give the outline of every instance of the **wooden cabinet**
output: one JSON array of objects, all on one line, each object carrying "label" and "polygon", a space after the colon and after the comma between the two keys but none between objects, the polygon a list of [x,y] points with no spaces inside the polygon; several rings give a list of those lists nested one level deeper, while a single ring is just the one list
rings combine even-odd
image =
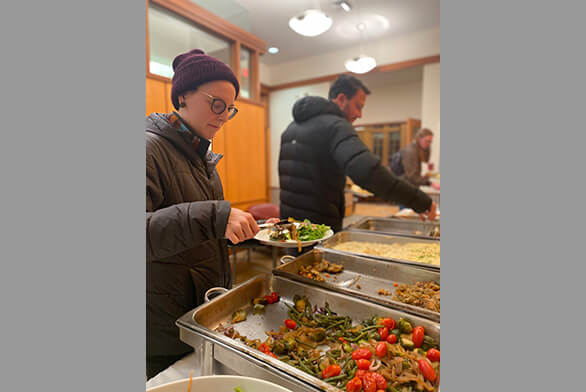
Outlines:
[{"label": "wooden cabinet", "polygon": [[[265,106],[245,100],[238,99],[235,104],[239,110],[237,115],[226,123],[216,135],[212,141],[212,151],[224,154],[217,167],[224,189],[224,197],[232,203],[233,207],[245,209],[250,205],[268,201],[267,181],[268,175],[267,140],[265,126]],[[154,112],[167,113],[174,110],[171,100],[171,82],[166,82],[155,78],[147,77],[146,82],[146,114],[148,115]]]},{"label": "wooden cabinet", "polygon": [[265,130],[265,111],[263,106],[238,100],[236,105],[239,109],[237,116],[225,124],[222,130],[223,134],[220,139],[214,138],[214,151],[223,152],[225,161],[225,169],[219,171],[224,187],[225,198],[231,201],[237,208],[245,208],[251,204],[266,202],[267,185],[266,145]]}]

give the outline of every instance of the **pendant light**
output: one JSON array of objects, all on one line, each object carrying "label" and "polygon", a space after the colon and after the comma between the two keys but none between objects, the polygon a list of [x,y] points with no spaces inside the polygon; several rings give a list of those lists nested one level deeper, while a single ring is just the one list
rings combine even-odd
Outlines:
[{"label": "pendant light", "polygon": [[332,19],[319,9],[308,9],[299,15],[294,17],[289,20],[289,25],[292,30],[301,35],[311,37],[317,36],[327,31],[331,27],[333,22]]},{"label": "pendant light", "polygon": [[[360,50],[361,54],[358,56],[348,60],[345,63],[345,67],[348,71],[359,74],[367,73],[376,67],[376,61],[373,57],[363,54],[364,52],[362,43],[366,29],[366,24],[361,22],[357,25],[357,29],[360,35]],[[360,14],[360,8],[358,8],[359,16]]]}]

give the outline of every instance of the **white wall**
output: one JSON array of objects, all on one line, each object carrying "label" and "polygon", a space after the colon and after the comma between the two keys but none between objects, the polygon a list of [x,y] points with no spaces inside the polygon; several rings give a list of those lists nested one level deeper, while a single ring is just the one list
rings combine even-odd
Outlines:
[{"label": "white wall", "polygon": [[422,107],[421,111],[422,115],[422,127],[430,129],[434,134],[432,145],[432,151],[430,159],[435,165],[434,171],[440,171],[440,63],[429,64],[424,66],[423,73]]},{"label": "white wall", "polygon": [[371,94],[367,96],[362,118],[357,120],[354,125],[391,122],[405,121],[409,118],[421,119],[422,87],[422,81],[409,82],[386,85],[373,85],[365,83],[367,87],[371,90]]},{"label": "white wall", "polygon": [[[261,67],[260,77],[261,83],[271,86],[289,82],[309,79],[321,76],[347,72],[344,66],[345,61],[356,56],[361,53],[360,46],[323,53],[319,53],[314,56],[274,65],[265,65]],[[393,39],[385,39],[364,43],[363,48],[363,53],[372,56],[376,59],[378,65],[382,65],[411,60],[419,58],[437,55],[440,53],[440,29],[432,29],[424,31],[403,35]]]},{"label": "white wall", "polygon": [[270,168],[271,175],[270,179],[271,187],[279,187],[278,168],[278,160],[280,148],[281,135],[293,119],[292,110],[294,103],[301,98],[309,95],[327,97],[330,85],[329,81],[319,84],[309,85],[288,89],[278,90],[270,94],[270,132],[271,130],[270,151],[271,155]]}]

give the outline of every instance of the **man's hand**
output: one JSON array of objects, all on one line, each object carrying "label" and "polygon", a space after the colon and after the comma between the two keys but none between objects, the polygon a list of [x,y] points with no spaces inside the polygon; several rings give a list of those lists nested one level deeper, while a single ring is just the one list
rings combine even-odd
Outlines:
[{"label": "man's hand", "polygon": [[265,223],[276,223],[280,221],[280,219],[275,217],[267,219]]},{"label": "man's hand", "polygon": [[437,206],[435,202],[432,202],[430,209],[428,211],[418,215],[420,216],[420,217],[422,221],[425,221],[427,219],[431,221],[435,220],[436,216],[436,212]]},{"label": "man's hand", "polygon": [[251,214],[235,208],[231,208],[226,229],[224,236],[230,240],[234,244],[241,242],[254,237],[260,230],[255,220]]},{"label": "man's hand", "polygon": [[438,190],[440,190],[440,184],[433,182],[431,182],[430,185],[433,189]]}]

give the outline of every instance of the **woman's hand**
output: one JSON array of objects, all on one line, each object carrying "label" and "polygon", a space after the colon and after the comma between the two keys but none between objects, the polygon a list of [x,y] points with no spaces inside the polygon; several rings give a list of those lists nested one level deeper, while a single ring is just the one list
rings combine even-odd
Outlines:
[{"label": "woman's hand", "polygon": [[260,230],[255,220],[251,214],[235,208],[231,208],[225,233],[225,238],[227,238],[234,244],[241,242],[254,237]]}]

